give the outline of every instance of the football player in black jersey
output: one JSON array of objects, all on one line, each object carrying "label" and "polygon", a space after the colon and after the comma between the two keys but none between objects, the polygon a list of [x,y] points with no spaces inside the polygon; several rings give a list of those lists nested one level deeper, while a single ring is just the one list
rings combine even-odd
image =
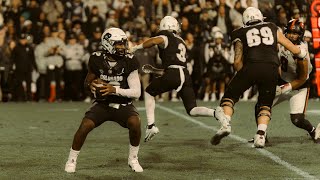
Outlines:
[{"label": "football player in black jersey", "polygon": [[145,96],[145,103],[148,126],[146,131],[145,142],[151,140],[155,134],[159,133],[159,129],[154,125],[155,119],[154,115],[155,105],[155,101],[154,97],[168,91],[176,90],[183,101],[187,113],[191,116],[209,116],[213,117],[214,111],[215,110],[204,107],[197,107],[196,100],[192,84],[192,80],[186,67],[186,52],[187,48],[185,42],[178,34],[180,27],[178,21],[173,17],[169,16],[165,16],[160,22],[159,32],[158,32],[157,36],[148,39],[141,44],[130,48],[129,52],[133,53],[137,50],[151,47],[157,45],[159,49],[159,55],[162,61],[163,68],[165,69],[164,74],[160,77],[153,79],[152,81],[146,89]]},{"label": "football player in black jersey", "polygon": [[245,90],[249,88],[253,85],[257,85],[259,94],[257,105],[259,106],[257,111],[258,123],[257,132],[255,136],[254,145],[257,148],[263,148],[265,144],[265,133],[269,122],[271,118],[271,108],[275,94],[278,77],[278,73],[280,62],[278,56],[277,43],[279,43],[285,47],[295,55],[300,58],[304,58],[307,53],[305,49],[301,49],[286,38],[274,23],[263,22],[263,16],[259,9],[252,7],[248,7],[243,14],[243,18],[244,26],[232,32],[232,40],[234,47],[235,54],[234,57],[234,68],[237,72],[229,84],[219,106],[215,110],[215,116],[221,124],[221,127],[216,134],[212,137],[211,142],[214,145],[219,144],[221,139],[231,133],[230,121],[234,111],[233,107]]},{"label": "football player in black jersey", "polygon": [[85,81],[85,88],[93,93],[95,100],[92,107],[86,112],[79,128],[75,134],[74,137],[68,160],[65,166],[65,171],[70,172],[75,172],[77,156],[78,156],[81,148],[89,132],[106,121],[115,121],[121,126],[129,129],[129,138],[130,140],[128,164],[134,172],[142,172],[143,170],[138,161],[138,154],[141,135],[141,131],[139,115],[136,109],[132,104],[132,100],[140,97],[141,91],[140,82],[138,72],[139,62],[131,56],[127,54],[127,36],[120,28],[109,28],[102,34],[101,41],[104,51],[98,51],[93,53],[89,59],[88,68],[88,72]]}]

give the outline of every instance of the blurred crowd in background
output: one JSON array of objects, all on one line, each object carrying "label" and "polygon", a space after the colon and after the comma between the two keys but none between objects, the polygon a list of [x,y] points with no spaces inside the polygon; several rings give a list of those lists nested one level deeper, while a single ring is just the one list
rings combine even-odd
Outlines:
[{"label": "blurred crowd in background", "polygon": [[[183,0],[4,0],[0,1],[0,9],[4,21],[0,31],[0,45],[0,77],[1,89],[0,100],[4,102],[11,101],[83,101],[90,102],[90,98],[83,88],[83,81],[87,72],[87,63],[91,53],[102,49],[100,42],[100,37],[105,29],[111,27],[118,27],[126,31],[132,45],[142,43],[145,38],[156,35],[160,21],[165,15],[170,15],[178,19],[181,24],[181,36],[185,41],[188,48],[188,69],[192,76],[195,90],[197,97],[205,101],[215,101],[222,97],[224,89],[234,72],[232,68],[233,58],[233,53],[230,40],[230,35],[233,30],[243,25],[242,20],[242,14],[246,7],[253,6],[259,8],[265,17],[265,21],[271,21],[283,29],[290,19],[295,18],[305,22],[306,27],[305,38],[309,45],[309,50],[312,63],[314,63],[314,50],[312,46],[312,36],[310,32],[310,12],[309,7],[313,0]],[[157,47],[141,51],[137,51],[136,55],[141,65],[148,64],[161,68],[161,62],[158,56]],[[170,92],[159,97],[158,101],[166,100],[179,101],[176,92]],[[142,87],[145,87],[153,76],[140,71]],[[311,75],[311,98],[317,98],[316,87],[314,83],[314,70]],[[242,100],[254,99],[256,96],[254,87],[244,94]]]}]

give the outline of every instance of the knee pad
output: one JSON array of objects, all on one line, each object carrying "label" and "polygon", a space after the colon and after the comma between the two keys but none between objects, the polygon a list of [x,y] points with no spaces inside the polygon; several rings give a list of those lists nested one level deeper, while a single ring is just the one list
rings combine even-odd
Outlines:
[{"label": "knee pad", "polygon": [[227,98],[223,98],[221,101],[220,106],[222,107],[227,106],[233,109],[234,111],[233,107],[234,105],[234,101],[231,99]]},{"label": "knee pad", "polygon": [[[270,107],[264,106],[260,106],[258,111],[257,118],[261,116],[265,116],[269,117],[270,121],[271,119],[271,111]],[[261,112],[263,111],[269,111],[267,112]]]},{"label": "knee pad", "polygon": [[298,113],[300,114],[290,114],[291,121],[295,126],[300,127],[303,122],[305,119],[305,115],[302,113]]}]

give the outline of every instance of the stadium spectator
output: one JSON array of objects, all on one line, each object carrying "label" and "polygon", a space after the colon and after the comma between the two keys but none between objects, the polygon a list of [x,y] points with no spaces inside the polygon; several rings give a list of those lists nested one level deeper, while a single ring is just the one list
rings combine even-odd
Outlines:
[{"label": "stadium spectator", "polygon": [[24,33],[20,33],[22,34],[19,34],[19,39],[17,44],[13,50],[12,52],[12,56],[11,57],[15,67],[14,74],[16,79],[14,89],[13,97],[14,101],[32,101],[31,85],[32,81],[32,71],[33,71],[37,69],[35,61],[34,50],[30,44],[28,42],[28,38],[30,38],[29,34]]},{"label": "stadium spectator", "polygon": [[[198,1],[192,0],[183,1],[179,0],[155,0],[149,1],[127,0],[62,0],[29,0],[28,1],[14,0],[2,1],[1,11],[4,15],[7,28],[6,40],[12,47],[16,44],[18,35],[25,29],[26,25],[31,27],[28,33],[33,35],[33,46],[40,44],[46,36],[50,35],[49,29],[53,26],[57,26],[61,37],[75,31],[84,41],[79,40],[86,48],[92,39],[92,35],[96,25],[103,30],[107,22],[111,26],[119,27],[132,34],[132,41],[136,41],[142,37],[147,36],[155,36],[157,32],[157,27],[164,15],[170,14],[181,22],[181,36],[184,40],[189,32],[193,34],[195,43],[199,49],[201,60],[205,56],[204,51],[204,43],[213,36],[208,33],[211,28],[215,25],[210,22],[215,18],[217,19],[219,5],[229,9],[230,7],[230,13],[224,14],[231,17],[231,31],[240,26],[240,19],[237,12],[242,12],[244,7],[251,6],[260,8],[264,13],[264,4],[268,6],[268,14],[272,15],[274,10],[278,18],[276,23],[280,27],[284,27],[287,22],[293,15],[298,16],[305,22],[306,28],[310,31],[310,17],[311,13],[309,9],[311,1],[300,1],[296,0],[286,1],[281,0],[273,2],[265,0],[261,1],[253,0],[202,0]],[[143,31],[137,33],[136,25],[134,20],[138,17],[139,8],[144,10],[144,12],[139,11],[146,16],[142,19],[146,22]],[[225,44],[230,43],[230,33],[226,35]],[[115,14],[111,22],[108,18],[109,14]],[[97,11],[94,16],[90,18],[91,11]],[[51,6],[57,2],[57,7]],[[139,25],[141,25],[142,21],[137,21]],[[90,40],[87,40],[81,37],[86,37]],[[85,69],[82,75],[85,76]],[[195,62],[193,70],[197,64]],[[49,7],[53,10],[48,11]],[[67,39],[62,38],[63,42]],[[283,8],[279,9],[282,5]],[[66,34],[62,31],[65,30]]]},{"label": "stadium spectator", "polygon": [[69,34],[68,38],[68,42],[65,48],[65,72],[64,70],[65,84],[64,95],[65,95],[64,99],[66,100],[79,101],[81,95],[79,89],[82,85],[81,78],[83,58],[85,54],[83,46],[77,42],[77,38],[75,34]]},{"label": "stadium spectator", "polygon": [[197,42],[195,40],[193,34],[189,33],[187,33],[185,40],[186,45],[187,49],[186,54],[187,52],[187,64],[188,70],[192,78],[192,82],[195,94],[196,94],[196,97],[198,97],[198,92],[200,88],[202,81],[202,76],[203,60],[201,56],[199,56],[201,49],[201,48]]},{"label": "stadium spectator", "polygon": [[230,9],[230,18],[232,22],[233,28],[234,29],[236,29],[242,26],[243,24],[242,17],[242,13],[243,13],[245,9],[241,7],[241,5],[240,0],[237,0],[234,5],[234,8]]},{"label": "stadium spectator", "polygon": [[61,16],[63,14],[64,10],[64,6],[60,0],[46,0],[42,6],[42,11],[45,13],[46,17],[50,24],[53,24],[57,22],[57,18]]},{"label": "stadium spectator", "polygon": [[181,16],[183,16],[187,18],[192,29],[195,30],[195,27],[198,23],[200,18],[201,10],[199,2],[195,0],[188,0],[185,2],[181,2],[182,7],[183,7],[181,12]]},{"label": "stadium spectator", "polygon": [[[209,99],[209,94],[211,94],[211,101],[216,101],[216,99],[220,99],[223,96],[225,87],[225,82],[227,70],[228,67],[229,69],[229,64],[227,60],[230,56],[228,47],[224,44],[223,39],[223,34],[220,32],[216,32],[214,38],[214,42],[209,44],[208,49],[205,50],[209,51],[205,53],[209,54],[209,56],[207,60],[205,80],[206,84],[205,90],[204,101],[208,101]],[[217,98],[216,94],[218,94],[218,98]],[[218,87],[220,89],[217,91]]]},{"label": "stadium spectator", "polygon": [[[229,40],[229,38],[233,29],[232,23],[230,17],[227,13],[225,7],[227,6],[219,6],[218,9],[218,15],[214,18],[213,22],[213,26],[216,26],[220,28],[220,30],[224,37],[224,43],[228,44]],[[228,14],[230,12],[229,10]]]},{"label": "stadium spectator", "polygon": [[93,6],[88,17],[88,19],[86,23],[86,26],[87,28],[85,32],[89,35],[88,38],[91,38],[93,33],[94,32],[96,28],[104,29],[105,25],[104,18],[101,17],[99,11],[98,7],[94,6]]},{"label": "stadium spectator", "polygon": [[119,27],[119,24],[117,16],[116,11],[112,10],[110,10],[107,15],[106,20],[105,28],[107,29],[108,28],[115,27]]},{"label": "stadium spectator", "polygon": [[48,60],[48,51],[47,42],[49,38],[50,37],[44,37],[43,41],[39,44],[35,46],[35,60],[39,74],[39,76],[36,83],[37,87],[36,98],[34,98],[38,101],[47,101],[49,97],[49,84],[47,76],[47,64],[49,63]]},{"label": "stadium spectator", "polygon": [[59,33],[57,27],[52,25],[51,34],[46,41],[47,53],[47,74],[48,82],[50,82],[50,91],[49,95],[50,95],[48,100],[49,102],[53,102],[56,100],[61,100],[62,90],[64,82],[63,81],[63,71],[64,59],[63,59],[65,48],[65,44],[63,40],[58,37]]},{"label": "stadium spectator", "polygon": [[171,14],[173,10],[172,9],[172,5],[170,0],[153,0],[153,8],[155,12],[154,13],[154,17],[159,16],[159,17],[163,17],[168,15],[172,15]]}]

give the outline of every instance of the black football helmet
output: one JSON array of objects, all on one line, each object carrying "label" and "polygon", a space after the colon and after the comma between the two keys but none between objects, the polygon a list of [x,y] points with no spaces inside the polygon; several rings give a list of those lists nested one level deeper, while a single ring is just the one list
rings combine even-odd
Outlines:
[{"label": "black football helmet", "polygon": [[301,41],[303,41],[304,31],[305,33],[305,27],[304,23],[300,21],[297,19],[294,19],[290,20],[285,28],[284,32],[286,33],[284,34],[291,33],[296,33],[300,36],[299,37],[296,41],[292,42],[295,44],[300,44]]}]

